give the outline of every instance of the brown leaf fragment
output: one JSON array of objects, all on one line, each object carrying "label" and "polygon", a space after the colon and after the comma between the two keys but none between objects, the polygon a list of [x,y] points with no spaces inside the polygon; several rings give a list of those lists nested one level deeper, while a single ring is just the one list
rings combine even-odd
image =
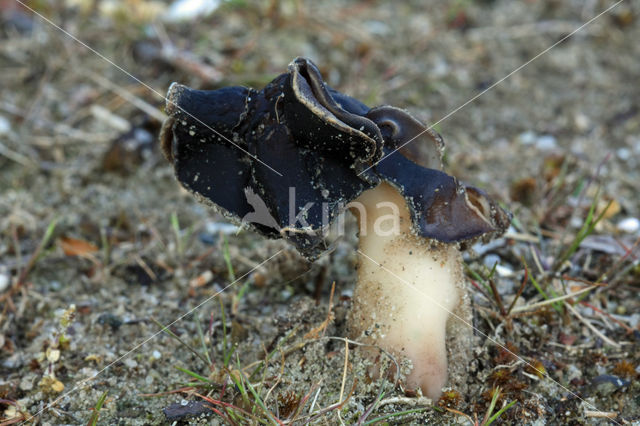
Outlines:
[{"label": "brown leaf fragment", "polygon": [[96,252],[100,249],[93,244],[87,241],[73,238],[69,237],[62,237],[59,239],[59,243],[65,255],[70,256],[86,256]]}]

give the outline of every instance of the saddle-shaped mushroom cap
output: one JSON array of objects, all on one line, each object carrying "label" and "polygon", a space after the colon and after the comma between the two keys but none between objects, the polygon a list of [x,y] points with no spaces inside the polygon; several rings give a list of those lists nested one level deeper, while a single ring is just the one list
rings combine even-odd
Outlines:
[{"label": "saddle-shaped mushroom cap", "polygon": [[[313,260],[330,246],[325,239],[327,228],[348,204],[363,192],[387,181],[399,190],[410,208],[414,231],[421,236],[443,242],[460,242],[504,231],[509,222],[509,216],[481,191],[466,187],[442,171],[443,139],[402,109],[388,106],[372,108],[329,87],[323,80],[318,68],[308,59],[297,58],[289,65],[288,72],[280,75],[260,91],[241,87],[230,87],[209,91],[196,90],[174,83],[168,93],[166,110],[170,117],[163,126],[161,141],[164,154],[174,164],[177,180],[200,199],[221,209],[231,219],[242,222],[268,237],[287,239],[305,256]],[[260,212],[249,202],[247,193],[259,204]]]}]

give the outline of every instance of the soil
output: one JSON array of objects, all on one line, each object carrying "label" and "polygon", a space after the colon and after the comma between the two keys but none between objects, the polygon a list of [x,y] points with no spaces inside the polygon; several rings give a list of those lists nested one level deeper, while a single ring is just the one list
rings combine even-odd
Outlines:
[{"label": "soil", "polygon": [[[0,328],[0,407],[4,423],[85,424],[97,419],[97,424],[256,423],[332,424],[365,422],[470,424],[511,404],[495,421],[506,424],[624,424],[640,421],[640,275],[638,242],[640,146],[640,1],[625,0],[590,23],[591,19],[615,3],[595,0],[581,2],[484,0],[419,2],[344,1],[224,2],[214,11],[184,22],[162,22],[167,6],[158,2],[76,1],[30,3],[49,23],[15,2],[1,0],[0,61]],[[465,256],[475,332],[468,365],[454,368],[453,387],[435,404],[369,374],[369,361],[344,339],[358,261],[355,232],[340,241],[333,252],[312,265],[288,244],[235,228],[180,187],[157,144],[166,90],[174,80],[204,90],[239,84],[260,88],[285,69],[295,56],[311,57],[331,86],[370,105],[387,104],[402,107],[443,134],[446,145],[446,172],[486,191],[515,214],[507,236],[469,250]],[[572,293],[596,283],[590,291],[551,303],[544,300]],[[394,361],[381,354],[380,362],[391,369]],[[590,208],[599,222],[589,228]],[[82,43],[52,26],[54,22]]]}]

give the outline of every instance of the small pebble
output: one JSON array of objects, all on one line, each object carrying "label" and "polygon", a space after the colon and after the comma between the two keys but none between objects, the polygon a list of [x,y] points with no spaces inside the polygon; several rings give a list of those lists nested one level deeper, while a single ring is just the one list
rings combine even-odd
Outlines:
[{"label": "small pebble", "polygon": [[175,0],[164,14],[163,19],[166,22],[174,22],[191,21],[195,19],[205,17],[213,13],[220,5],[221,1],[219,0]]},{"label": "small pebble", "polygon": [[8,133],[11,129],[10,122],[4,116],[0,116],[0,135],[4,135]]},{"label": "small pebble", "polygon": [[10,280],[8,273],[4,273],[0,273],[0,293],[1,293],[6,290],[9,286]]},{"label": "small pebble", "polygon": [[497,264],[499,265],[501,260],[499,256],[495,254],[489,254],[483,258],[483,263],[487,268],[491,269]]},{"label": "small pebble", "polygon": [[130,368],[134,368],[138,366],[138,364],[136,360],[132,358],[126,358],[123,362],[124,365]]},{"label": "small pebble", "polygon": [[616,227],[618,231],[627,233],[632,234],[637,233],[640,228],[640,219],[631,217],[630,218],[626,218],[622,220],[618,223]]},{"label": "small pebble", "polygon": [[518,140],[520,144],[527,146],[534,145],[538,149],[543,151],[547,150],[551,150],[557,148],[557,141],[554,135],[539,135],[532,131],[525,131],[518,136]]},{"label": "small pebble", "polygon": [[23,365],[22,358],[19,353],[15,353],[3,360],[0,365],[4,368],[9,369],[14,369],[18,368]]},{"label": "small pebble", "polygon": [[556,138],[554,136],[550,135],[542,135],[537,139],[536,144],[535,144],[538,149],[543,151],[547,150],[551,150],[557,148]]},{"label": "small pebble", "polygon": [[19,384],[19,388],[24,391],[29,391],[33,389],[34,387],[34,383],[35,375],[33,374],[26,374],[21,380]]},{"label": "small pebble", "polygon": [[590,122],[589,117],[582,113],[577,113],[574,118],[574,122],[576,127],[578,130],[583,132],[588,130],[590,126]]},{"label": "small pebble", "polygon": [[519,142],[523,145],[532,145],[536,142],[537,136],[534,132],[530,131],[526,131],[522,133],[518,136],[518,138]]},{"label": "small pebble", "polygon": [[496,266],[496,271],[500,277],[504,277],[506,278],[514,276],[514,271],[509,267],[499,265]]},{"label": "small pebble", "polygon": [[[638,328],[638,325],[640,325],[640,313],[635,313],[628,317],[629,325],[630,327],[634,329]],[[640,363],[639,366],[640,368]]]},{"label": "small pebble", "polygon": [[224,222],[207,222],[205,226],[206,232],[210,234],[217,234],[221,232],[226,235],[234,234],[238,231],[238,227],[230,223]]},{"label": "small pebble", "polygon": [[616,152],[617,157],[621,160],[623,161],[627,161],[631,158],[632,154],[631,150],[627,148],[619,148]]},{"label": "small pebble", "polygon": [[372,34],[380,36],[386,35],[390,33],[390,29],[388,24],[384,21],[370,20],[363,23],[367,30]]}]

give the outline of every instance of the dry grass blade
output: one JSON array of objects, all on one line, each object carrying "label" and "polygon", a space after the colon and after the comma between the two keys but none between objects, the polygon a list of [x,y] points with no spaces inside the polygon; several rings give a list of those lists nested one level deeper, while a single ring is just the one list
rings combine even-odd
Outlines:
[{"label": "dry grass blade", "polygon": [[620,348],[621,346],[620,344],[610,339],[602,333],[585,318],[569,303],[568,304],[565,300],[564,304],[567,309],[578,319],[585,325],[595,334],[607,344],[616,348]]},{"label": "dry grass blade", "polygon": [[598,285],[593,285],[572,293],[552,298],[539,302],[523,306],[516,307],[511,310],[512,313],[516,313],[535,310],[541,307],[556,303],[557,302],[572,298],[577,296],[591,291],[602,286]]}]

